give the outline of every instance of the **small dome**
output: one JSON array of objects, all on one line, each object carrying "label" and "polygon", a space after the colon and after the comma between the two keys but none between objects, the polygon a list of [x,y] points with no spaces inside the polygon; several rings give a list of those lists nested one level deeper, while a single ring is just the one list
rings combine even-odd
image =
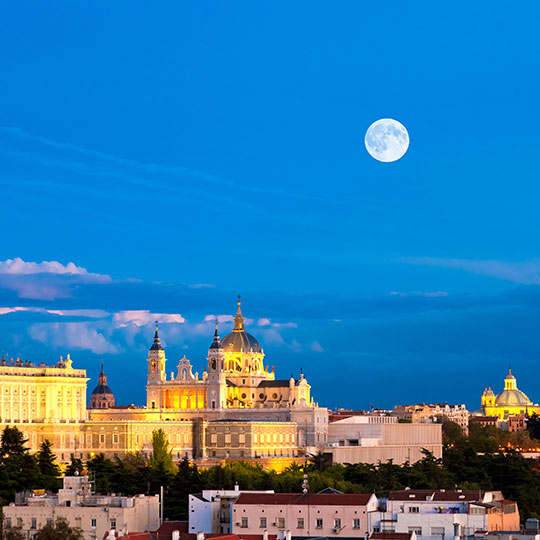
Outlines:
[{"label": "small dome", "polygon": [[112,395],[112,390],[106,385],[98,385],[93,391],[91,395],[99,395],[108,394]]}]

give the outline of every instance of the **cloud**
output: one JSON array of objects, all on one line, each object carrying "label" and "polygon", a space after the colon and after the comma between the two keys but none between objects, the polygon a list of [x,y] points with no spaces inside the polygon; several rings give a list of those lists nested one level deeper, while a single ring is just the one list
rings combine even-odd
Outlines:
[{"label": "cloud", "polygon": [[404,292],[396,291],[391,291],[389,294],[392,296],[397,296],[401,297],[410,296],[435,297],[444,297],[448,296],[448,293],[444,291],[427,291],[429,292],[419,291]]},{"label": "cloud", "polygon": [[61,310],[55,310],[36,307],[22,307],[16,306],[14,307],[0,307],[0,315],[4,315],[19,312],[28,312],[50,314],[65,317],[76,317],[99,318],[103,318],[110,315],[107,311],[96,309],[83,309]]},{"label": "cloud", "polygon": [[65,265],[57,261],[27,262],[19,258],[0,261],[0,288],[16,292],[19,298],[24,298],[44,300],[53,300],[59,298],[70,298],[73,288],[78,284],[112,284],[112,276],[88,272],[85,268],[77,266],[71,262]]},{"label": "cloud", "polygon": [[127,326],[131,324],[137,326],[147,326],[156,322],[161,323],[185,323],[185,319],[179,314],[153,313],[148,310],[133,310],[131,311],[121,311],[113,314],[113,320],[116,326],[123,327]]},{"label": "cloud", "polygon": [[310,350],[315,352],[320,353],[324,352],[324,350],[320,343],[316,340],[312,342],[309,347]]},{"label": "cloud", "polygon": [[506,261],[492,260],[454,259],[425,257],[419,257],[415,258],[403,258],[398,261],[406,263],[430,266],[434,266],[457,269],[475,274],[491,276],[504,280],[522,284],[540,284],[540,261],[510,262]]},{"label": "cloud", "polygon": [[28,330],[31,338],[42,343],[56,347],[62,347],[83,350],[88,350],[97,354],[117,354],[123,350],[108,340],[106,336],[95,325],[95,323],[75,322],[67,323],[36,323],[31,325]]},{"label": "cloud", "polygon": [[76,266],[72,261],[65,265],[57,261],[42,261],[41,263],[31,262],[26,262],[18,257],[17,258],[0,261],[0,274],[21,275],[27,275],[47,273],[56,274],[65,274],[82,276],[85,282],[91,282],[108,283],[112,281],[111,277],[107,275],[93,273],[89,273],[85,268]]},{"label": "cloud", "polygon": [[274,323],[268,318],[259,318],[257,321],[257,325],[260,327],[270,326],[274,328],[297,328],[298,326],[296,323],[292,322],[278,323]]}]

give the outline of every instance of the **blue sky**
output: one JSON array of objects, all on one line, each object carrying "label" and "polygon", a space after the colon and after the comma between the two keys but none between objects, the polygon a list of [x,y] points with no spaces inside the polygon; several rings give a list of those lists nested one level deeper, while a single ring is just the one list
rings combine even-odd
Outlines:
[{"label": "blue sky", "polygon": [[[100,359],[105,358],[110,384],[121,403],[143,402],[147,349],[154,319],[160,319],[171,371],[185,353],[200,373],[211,337],[211,315],[234,315],[236,294],[241,293],[252,333],[261,340],[269,361],[285,379],[303,368],[321,405],[355,407],[427,401],[464,402],[475,409],[485,383],[498,390],[510,365],[521,387],[537,402],[540,346],[539,158],[539,7],[532,3],[516,7],[502,2],[338,2],[160,2],[117,2],[112,3],[20,2],[2,5],[0,92],[0,186],[3,229],[0,256],[0,349],[30,360],[51,362],[68,351],[95,381]],[[396,163],[378,163],[364,150],[363,137],[371,122],[389,116],[406,125],[411,141],[408,153]]]}]

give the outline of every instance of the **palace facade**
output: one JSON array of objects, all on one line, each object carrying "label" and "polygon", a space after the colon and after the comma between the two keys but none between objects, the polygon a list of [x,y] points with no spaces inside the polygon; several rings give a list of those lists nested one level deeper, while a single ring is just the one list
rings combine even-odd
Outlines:
[{"label": "palace facade", "polygon": [[180,459],[186,455],[193,459],[210,462],[222,459],[254,459],[273,464],[277,461],[286,467],[306,449],[327,443],[328,410],[317,405],[311,396],[311,388],[302,372],[298,378],[276,379],[274,371],[264,364],[264,352],[258,341],[244,329],[244,320],[239,301],[232,332],[220,340],[217,324],[202,376],[193,373],[191,362],[185,357],[179,361],[176,372],[167,377],[165,351],[161,343],[157,326],[147,359],[147,404],[142,407],[117,407],[102,366],[98,385],[91,394],[90,407],[86,409],[86,386],[88,379],[84,370],[73,369],[70,357],[54,366],[34,365],[19,359],[7,361],[3,359],[0,368],[0,431],[7,425],[15,425],[24,432],[32,451],[36,451],[45,439],[50,439],[60,462],[69,462],[71,456],[89,460],[94,454],[103,453],[109,458],[139,451],[149,455],[152,447],[152,432],[160,427],[165,431],[175,458]]}]

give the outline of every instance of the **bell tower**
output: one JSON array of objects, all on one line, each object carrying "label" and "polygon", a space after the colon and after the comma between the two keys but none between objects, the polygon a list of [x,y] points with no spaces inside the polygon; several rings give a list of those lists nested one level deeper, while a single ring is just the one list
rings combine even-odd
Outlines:
[{"label": "bell tower", "polygon": [[147,360],[148,364],[147,381],[147,407],[154,409],[161,407],[161,389],[157,386],[167,379],[166,378],[165,368],[166,362],[165,352],[161,344],[158,332],[158,326],[156,322],[154,340],[149,352]]},{"label": "bell tower", "polygon": [[218,325],[216,321],[214,337],[213,341],[209,349],[208,356],[208,386],[207,409],[222,409],[226,408],[226,395],[227,390],[225,370],[225,356],[218,332]]}]

